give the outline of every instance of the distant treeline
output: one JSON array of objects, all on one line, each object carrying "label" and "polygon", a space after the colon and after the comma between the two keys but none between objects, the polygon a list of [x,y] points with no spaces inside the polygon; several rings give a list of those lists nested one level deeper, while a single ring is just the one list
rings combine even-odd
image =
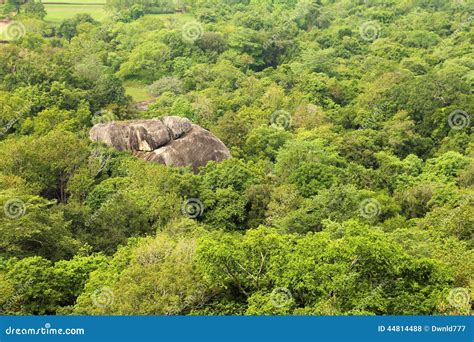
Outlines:
[{"label": "distant treeline", "polygon": [[188,1],[166,0],[107,0],[106,3],[110,6],[117,9],[124,9],[129,8],[134,5],[138,5],[142,6],[150,12],[155,10],[161,13],[171,13],[176,11],[174,10],[180,9],[186,6],[190,5]]},{"label": "distant treeline", "polygon": [[[140,5],[144,7],[149,12],[171,13],[177,10],[181,10],[198,5],[205,1],[199,0],[107,0],[106,3],[111,6],[117,9],[122,9],[129,8],[134,5]],[[251,0],[223,0],[230,4],[249,4]],[[220,1],[222,4],[222,0]]]}]

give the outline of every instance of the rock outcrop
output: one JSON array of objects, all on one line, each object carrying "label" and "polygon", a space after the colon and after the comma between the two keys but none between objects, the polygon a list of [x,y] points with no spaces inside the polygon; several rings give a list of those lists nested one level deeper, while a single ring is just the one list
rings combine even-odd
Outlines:
[{"label": "rock outcrop", "polygon": [[212,160],[217,162],[230,157],[230,152],[222,142],[210,132],[197,125],[191,123],[188,119],[174,116],[170,116],[159,119],[122,121],[103,123],[93,126],[90,132],[90,138],[94,141],[98,141],[122,151],[131,151],[134,155],[150,161],[172,166],[192,166],[195,171],[201,166]]}]

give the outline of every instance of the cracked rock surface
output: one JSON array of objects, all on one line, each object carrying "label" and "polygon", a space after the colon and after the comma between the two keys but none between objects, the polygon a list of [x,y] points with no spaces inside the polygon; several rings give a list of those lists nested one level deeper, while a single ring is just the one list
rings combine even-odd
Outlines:
[{"label": "cracked rock surface", "polygon": [[195,171],[201,166],[212,160],[217,162],[231,157],[230,152],[222,142],[210,132],[197,125],[191,123],[188,119],[174,116],[168,116],[161,119],[156,119],[121,121],[96,124],[90,131],[90,140],[102,142],[121,151],[131,151],[134,155],[150,161],[172,166],[186,166],[191,165]]}]

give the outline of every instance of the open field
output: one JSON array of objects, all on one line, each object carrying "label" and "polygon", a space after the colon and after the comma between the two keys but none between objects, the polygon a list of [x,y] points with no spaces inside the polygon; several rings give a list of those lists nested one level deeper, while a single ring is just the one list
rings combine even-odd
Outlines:
[{"label": "open field", "polygon": [[[101,21],[108,17],[110,14],[105,7],[106,3],[104,0],[55,0],[51,1],[43,1],[47,14],[44,20],[54,23],[58,23],[65,19],[72,18],[75,14],[85,13],[90,14],[96,21]],[[181,14],[168,13],[164,14],[147,14],[147,16],[159,16],[163,19],[175,19],[179,22],[184,22],[192,20],[194,17],[190,14]],[[103,6],[99,4],[103,2]]]},{"label": "open field", "polygon": [[139,102],[151,100],[152,98],[148,92],[146,88],[146,85],[140,83],[132,82],[126,82],[124,85],[126,93],[126,94],[131,96],[135,102]]},{"label": "open field", "polygon": [[108,14],[107,13],[103,6],[95,5],[85,5],[51,4],[46,4],[45,7],[47,14],[44,20],[55,23],[58,23],[65,19],[72,18],[75,14],[85,13],[89,14],[96,20],[100,21],[106,18]]},{"label": "open field", "polygon": [[107,1],[103,0],[43,0],[42,3],[47,4],[53,3],[68,4],[101,4],[105,5]]}]

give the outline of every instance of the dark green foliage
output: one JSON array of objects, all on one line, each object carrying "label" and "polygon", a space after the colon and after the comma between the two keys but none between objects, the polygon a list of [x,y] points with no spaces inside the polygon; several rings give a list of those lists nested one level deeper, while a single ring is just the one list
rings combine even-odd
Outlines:
[{"label": "dark green foliage", "polygon": [[[164,16],[147,14],[175,11],[172,1],[153,1],[142,6],[131,0],[111,1],[112,17],[100,23],[83,13],[56,25],[45,23],[42,5],[33,1],[25,5],[10,0],[5,10],[19,9],[27,29],[23,38],[0,47],[0,313],[10,314],[237,315],[442,315],[472,314],[474,201],[473,87],[474,82],[472,6],[466,1],[246,1],[183,1],[182,13]],[[87,134],[94,123],[137,118],[159,118],[170,115],[186,117],[218,136],[231,150],[232,158],[219,163],[211,162],[197,172],[145,162],[129,154],[90,141]],[[145,98],[148,92],[148,110],[139,109],[128,94]],[[452,290],[461,291],[461,303],[453,303]]]}]

